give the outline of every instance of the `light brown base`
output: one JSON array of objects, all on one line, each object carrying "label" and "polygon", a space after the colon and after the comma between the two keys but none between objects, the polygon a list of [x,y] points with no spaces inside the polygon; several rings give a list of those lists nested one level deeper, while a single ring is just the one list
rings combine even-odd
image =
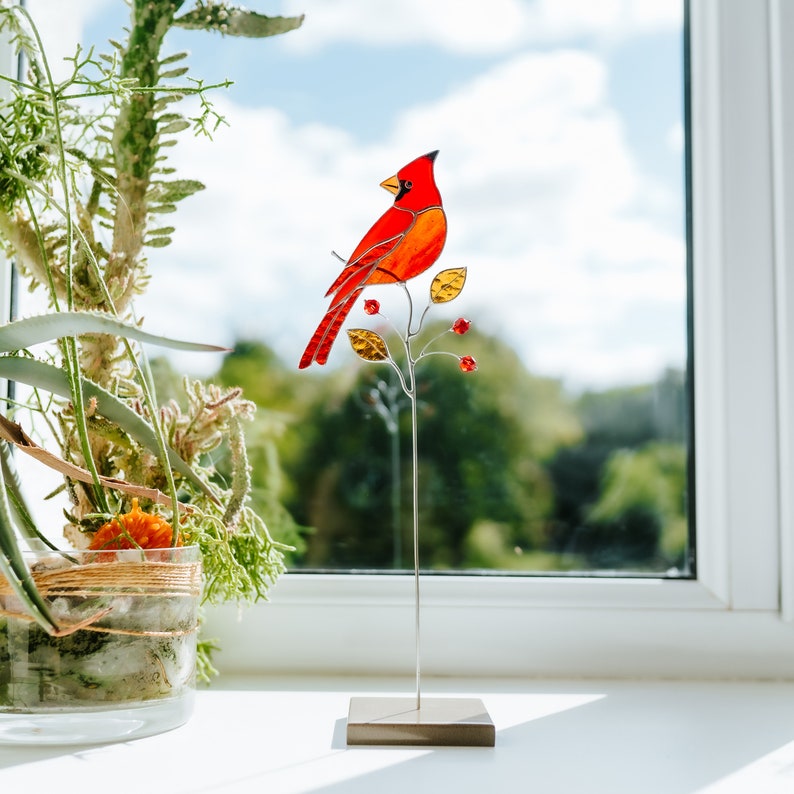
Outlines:
[{"label": "light brown base", "polygon": [[420,710],[416,710],[416,698],[351,697],[347,726],[347,745],[416,745],[439,746],[475,746],[492,747],[495,743],[495,727],[481,700],[472,698],[421,698]]}]

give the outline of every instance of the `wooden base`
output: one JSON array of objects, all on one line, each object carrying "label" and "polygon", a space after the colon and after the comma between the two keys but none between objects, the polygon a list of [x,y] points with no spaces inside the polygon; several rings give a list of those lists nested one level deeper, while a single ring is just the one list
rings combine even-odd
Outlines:
[{"label": "wooden base", "polygon": [[472,698],[421,698],[420,710],[416,710],[416,698],[362,697],[352,697],[350,703],[347,730],[347,745],[417,745],[440,746],[475,746],[492,747],[495,743],[495,727],[481,700]]}]

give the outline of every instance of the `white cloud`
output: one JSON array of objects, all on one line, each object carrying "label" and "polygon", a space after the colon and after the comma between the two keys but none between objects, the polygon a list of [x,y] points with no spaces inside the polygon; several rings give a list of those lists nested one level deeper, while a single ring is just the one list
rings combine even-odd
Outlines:
[{"label": "white cloud", "polygon": [[[573,48],[542,54],[516,54],[435,102],[404,108],[387,140],[366,146],[342,129],[319,124],[295,125],[280,110],[243,108],[219,101],[232,126],[219,130],[214,143],[185,136],[175,151],[181,174],[202,179],[209,190],[184,202],[176,218],[177,233],[172,247],[151,253],[152,286],[139,307],[150,331],[227,344],[237,336],[260,335],[289,361],[296,360],[327,305],[323,295],[340,267],[330,250],[347,255],[390,199],[377,183],[424,150],[441,149],[436,169],[451,226],[441,266],[468,265],[467,291],[449,311],[467,313],[479,326],[501,333],[534,369],[582,383],[633,380],[653,375],[660,365],[681,361],[684,332],[661,333],[653,328],[661,312],[671,326],[684,313],[684,242],[657,222],[681,200],[643,177],[629,153],[620,118],[608,105],[605,64],[596,56]],[[283,46],[313,48],[335,41],[378,40],[381,44],[432,43],[451,51],[477,53],[510,50],[527,41],[563,41],[580,36],[605,40],[680,24],[678,5],[664,0],[536,0],[494,0],[486,6],[466,0],[406,0],[399,4],[297,1],[281,12],[308,12],[302,35],[283,37]],[[69,54],[86,18],[114,0],[30,0],[54,62]],[[187,371],[211,371],[218,358],[189,354],[179,359]],[[402,307],[400,291],[380,290],[378,297]],[[332,355],[332,364],[346,361],[343,348]],[[667,141],[674,147],[681,134],[672,129]]]},{"label": "white cloud", "polygon": [[649,32],[679,28],[682,23],[682,3],[665,0],[589,0],[537,0],[530,2],[516,1],[525,11],[529,40],[562,41],[579,37],[609,41]]},{"label": "white cloud", "polygon": [[[258,333],[288,361],[295,362],[328,304],[322,295],[340,268],[330,250],[346,256],[391,199],[377,183],[422,151],[441,149],[435,169],[449,218],[450,236],[439,266],[469,266],[469,284],[450,312],[468,314],[480,327],[500,331],[534,369],[581,383],[604,383],[653,376],[661,365],[680,362],[683,348],[683,318],[679,335],[653,329],[659,312],[672,327],[683,316],[684,250],[680,237],[662,230],[642,205],[647,185],[628,153],[620,120],[606,102],[604,67],[596,57],[572,51],[516,57],[452,92],[439,102],[409,108],[399,118],[391,138],[377,145],[363,145],[339,129],[316,125],[294,126],[279,110],[242,108],[221,103],[231,123],[212,144],[185,137],[176,151],[183,175],[201,177],[209,189],[180,206],[174,246],[151,254],[153,282],[143,305],[154,331],[228,343],[236,334]],[[330,358],[333,364],[347,362],[351,354],[341,342]],[[401,291],[383,289],[384,298],[402,306]],[[195,354],[184,365],[195,372],[203,363]]]},{"label": "white cloud", "polygon": [[38,28],[55,81],[65,78],[70,72],[69,65],[64,62],[64,58],[73,56],[75,52],[75,43],[81,41],[86,21],[106,7],[119,1],[117,0],[28,0],[26,5]]},{"label": "white cloud", "polygon": [[470,0],[403,0],[399,3],[375,3],[356,0],[338,0],[332,4],[320,0],[294,1],[286,3],[286,14],[307,14],[300,35],[283,39],[284,46],[296,51],[310,51],[332,43],[365,43],[371,46],[392,46],[406,44],[431,44],[454,52],[477,53],[499,52],[518,43],[524,23],[524,4],[515,0],[491,0],[486,4]]},{"label": "white cloud", "polygon": [[681,4],[664,0],[507,0],[489,0],[488,4],[477,0],[403,0],[399,3],[375,3],[358,0],[285,0],[284,13],[294,15],[305,13],[306,17],[300,36],[285,37],[282,43],[284,47],[297,52],[309,52],[330,44],[362,43],[374,46],[430,44],[452,52],[474,54],[507,52],[523,44],[534,43],[559,43],[581,38],[600,41],[615,41],[633,35],[680,27],[682,17]]}]

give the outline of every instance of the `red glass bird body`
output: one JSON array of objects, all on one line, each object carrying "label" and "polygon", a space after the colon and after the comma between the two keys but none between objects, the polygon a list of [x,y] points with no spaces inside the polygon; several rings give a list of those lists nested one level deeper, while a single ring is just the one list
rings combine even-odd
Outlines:
[{"label": "red glass bird body", "polygon": [[447,225],[440,195],[434,180],[433,165],[438,152],[434,151],[418,158],[402,168],[396,174],[380,184],[395,195],[394,203],[370,229],[355,249],[345,266],[326,294],[333,295],[331,305],[310,340],[300,361],[299,368],[306,368],[313,362],[325,364],[332,346],[345,319],[364,288],[369,285],[405,282],[427,270],[439,257],[445,242]]}]

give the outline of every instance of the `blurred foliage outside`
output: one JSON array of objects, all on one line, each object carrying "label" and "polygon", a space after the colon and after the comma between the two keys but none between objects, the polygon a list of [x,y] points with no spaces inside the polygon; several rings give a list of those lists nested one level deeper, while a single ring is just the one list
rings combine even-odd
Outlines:
[{"label": "blurred foliage outside", "polygon": [[[570,396],[557,380],[532,375],[504,343],[472,330],[466,337],[465,348],[480,364],[478,372],[463,376],[454,357],[433,357],[419,366],[420,561],[424,569],[532,572],[629,572],[688,576],[686,406],[684,373],[669,368],[653,383]],[[240,341],[212,379],[224,385],[239,385],[259,407],[256,424],[248,430],[248,441],[254,477],[254,507],[280,539],[297,547],[288,562],[290,568],[332,570],[413,569],[410,418],[407,402],[390,367],[353,361],[348,367],[317,374],[286,367],[262,341]],[[164,359],[155,366],[162,397],[179,378]],[[226,467],[222,449],[215,462],[221,475]]]}]

